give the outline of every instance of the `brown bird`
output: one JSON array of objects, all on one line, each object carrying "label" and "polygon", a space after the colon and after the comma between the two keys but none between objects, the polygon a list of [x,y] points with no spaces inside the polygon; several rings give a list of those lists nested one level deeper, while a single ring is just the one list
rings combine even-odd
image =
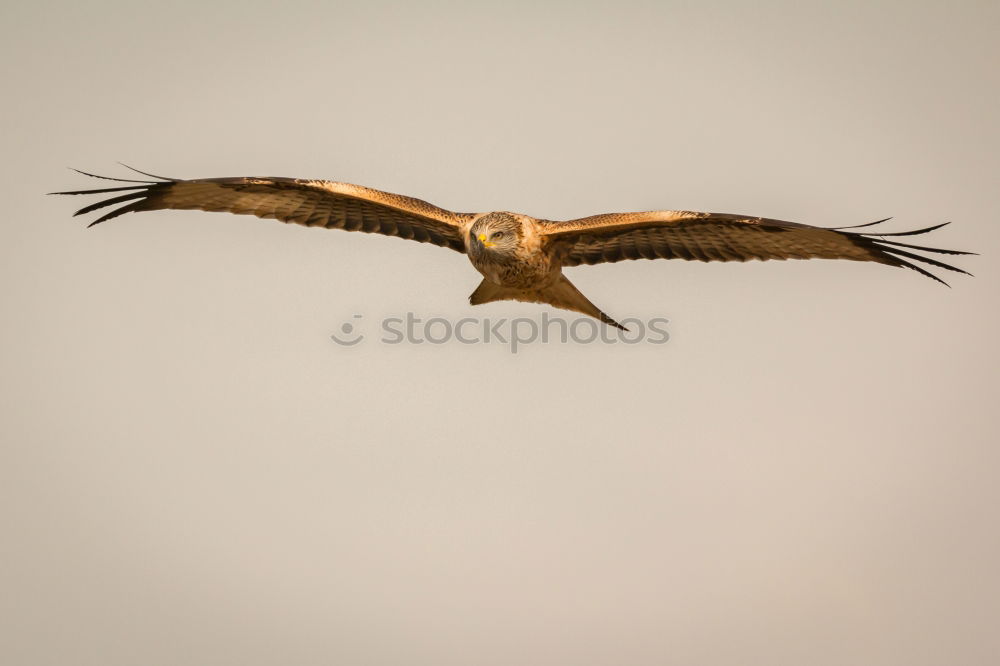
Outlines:
[{"label": "brown bird", "polygon": [[562,267],[645,258],[727,261],[824,258],[874,262],[908,268],[945,284],[943,280],[913,262],[967,274],[964,270],[910,251],[958,255],[971,253],[913,245],[884,238],[923,234],[944,226],[948,222],[913,231],[892,233],[845,231],[875,225],[890,219],[849,227],[827,228],[745,215],[663,210],[633,213],[612,213],[566,221],[550,221],[510,212],[454,213],[418,199],[340,182],[272,177],[248,177],[183,180],[161,177],[132,169],[154,180],[130,180],[79,173],[97,178],[132,183],[125,186],[52,193],[57,194],[85,194],[122,193],[78,210],[76,216],[120,203],[126,204],[93,221],[89,227],[125,213],[166,209],[193,209],[251,215],[310,226],[376,233],[439,245],[465,254],[484,278],[469,298],[472,305],[505,300],[542,303],[588,315],[617,328],[624,328],[592,303],[562,274]]}]

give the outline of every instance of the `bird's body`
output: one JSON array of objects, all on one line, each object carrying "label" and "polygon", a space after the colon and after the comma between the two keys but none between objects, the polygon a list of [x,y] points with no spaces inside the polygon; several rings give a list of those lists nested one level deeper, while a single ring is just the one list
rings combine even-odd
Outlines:
[{"label": "bird's body", "polygon": [[125,186],[66,192],[57,194],[124,193],[77,210],[78,215],[119,203],[127,204],[100,217],[92,225],[128,212],[164,209],[192,209],[247,214],[305,225],[389,235],[436,244],[465,254],[484,279],[470,297],[472,305],[502,300],[542,303],[595,317],[608,324],[623,328],[581,294],[562,272],[563,267],[644,258],[675,258],[706,261],[731,261],[822,258],[869,261],[910,268],[936,280],[941,280],[911,260],[960,273],[964,271],[911,250],[945,254],[971,254],[886,240],[885,236],[906,236],[930,232],[944,224],[908,232],[878,234],[825,228],[744,215],[670,211],[604,214],[560,223],[511,212],[455,213],[417,199],[345,183],[284,178],[227,178],[184,180],[163,178],[139,172],[157,181],[110,179],[134,184]]}]

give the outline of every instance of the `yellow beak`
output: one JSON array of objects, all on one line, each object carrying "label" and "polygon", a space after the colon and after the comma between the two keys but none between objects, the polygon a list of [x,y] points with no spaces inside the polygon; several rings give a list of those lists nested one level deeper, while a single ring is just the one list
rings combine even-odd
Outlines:
[{"label": "yellow beak", "polygon": [[496,244],[486,242],[486,238],[487,238],[485,234],[482,234],[478,235],[478,240],[482,243],[484,247],[489,248],[493,247]]}]

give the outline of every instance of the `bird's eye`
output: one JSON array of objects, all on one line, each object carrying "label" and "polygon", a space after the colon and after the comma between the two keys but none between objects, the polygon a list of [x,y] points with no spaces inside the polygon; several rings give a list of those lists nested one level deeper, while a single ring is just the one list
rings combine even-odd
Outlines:
[{"label": "bird's eye", "polygon": [[503,238],[505,232],[501,231],[496,231],[492,236],[493,239],[499,239]]}]

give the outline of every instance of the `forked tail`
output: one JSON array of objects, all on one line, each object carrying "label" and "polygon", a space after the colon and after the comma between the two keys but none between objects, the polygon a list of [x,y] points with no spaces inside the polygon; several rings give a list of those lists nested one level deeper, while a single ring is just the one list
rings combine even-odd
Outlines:
[{"label": "forked tail", "polygon": [[549,304],[557,308],[572,311],[590,316],[622,330],[628,330],[601,310],[586,298],[564,275],[560,274],[558,279],[551,285],[538,289],[521,289],[501,286],[484,279],[469,298],[471,304],[476,305],[495,301],[512,300],[524,302]]}]

